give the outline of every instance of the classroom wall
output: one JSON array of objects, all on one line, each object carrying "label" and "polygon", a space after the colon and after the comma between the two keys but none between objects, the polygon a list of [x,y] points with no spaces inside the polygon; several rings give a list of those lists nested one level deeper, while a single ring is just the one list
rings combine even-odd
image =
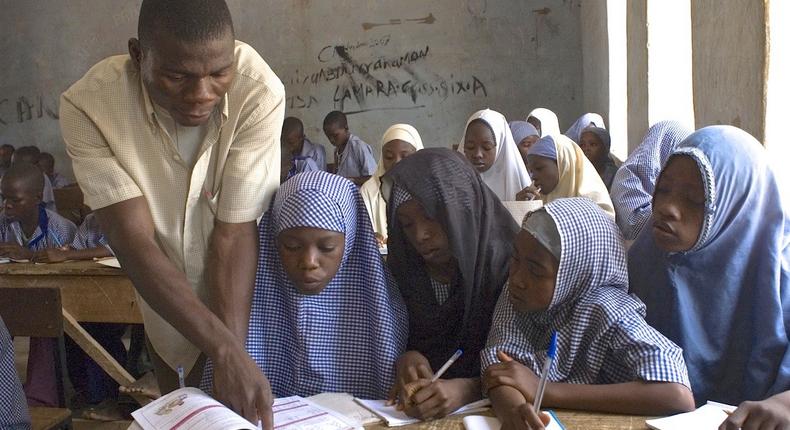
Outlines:
[{"label": "classroom wall", "polygon": [[[504,113],[510,119],[521,119],[535,106],[549,107],[558,114],[563,130],[579,115],[583,105],[580,0],[438,0],[430,2],[412,0],[371,2],[360,0],[314,1],[310,0],[280,1],[229,0],[238,36],[258,50],[286,85],[288,114],[303,119],[309,138],[330,147],[320,128],[324,115],[334,108],[349,112],[351,130],[373,145],[378,154],[380,135],[394,122],[410,122],[419,129],[427,146],[447,146],[460,142],[466,118],[474,111],[488,106]],[[0,141],[18,145],[34,144],[54,154],[62,170],[70,173],[60,138],[57,116],[58,95],[103,57],[126,52],[128,38],[135,35],[139,1],[73,0],[58,2],[43,0],[0,0],[0,27],[9,33],[0,40],[0,54],[7,62],[0,72]]]},{"label": "classroom wall", "polygon": [[609,49],[607,25],[607,0],[587,0],[582,3],[581,14],[582,51],[583,101],[582,108],[579,113],[594,112],[601,114],[608,126],[610,122],[608,117],[609,103]]}]

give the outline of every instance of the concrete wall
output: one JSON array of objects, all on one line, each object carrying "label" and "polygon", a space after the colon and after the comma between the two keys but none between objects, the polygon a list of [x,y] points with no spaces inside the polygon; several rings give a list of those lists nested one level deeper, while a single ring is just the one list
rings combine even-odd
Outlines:
[{"label": "concrete wall", "polygon": [[[419,128],[426,146],[448,146],[461,140],[464,122],[473,111],[488,107],[502,111],[509,119],[522,119],[533,107],[544,106],[556,111],[564,128],[579,115],[582,102],[581,7],[579,0],[439,0],[428,2],[413,0],[389,1],[342,0],[330,1],[282,1],[228,0],[234,18],[238,38],[251,44],[262,54],[285,84],[287,93],[287,114],[301,117],[312,140],[329,145],[320,129],[324,115],[335,108],[350,112],[350,128],[377,149],[382,132],[394,122],[408,122]],[[5,33],[0,40],[0,56],[6,63],[0,71],[0,141],[18,145],[34,144],[54,154],[62,170],[69,172],[56,118],[59,94],[99,60],[111,54],[125,53],[128,38],[135,35],[139,1],[73,0],[62,2],[43,0],[0,0],[0,27]]]},{"label": "concrete wall", "polygon": [[581,14],[583,97],[583,101],[579,115],[588,112],[595,112],[602,115],[607,125],[610,123],[608,115],[609,105],[609,51],[607,17],[607,0],[587,0],[582,3]]},{"label": "concrete wall", "polygon": [[694,102],[697,127],[715,124],[731,124],[742,128],[762,141],[764,132],[764,92],[765,44],[765,2],[761,0],[691,0],[691,9],[694,70]]},{"label": "concrete wall", "polygon": [[648,59],[647,6],[646,1],[628,1],[627,20],[627,50],[628,66],[627,75],[628,83],[627,87],[628,99],[628,129],[629,153],[640,143],[649,126],[648,113]]}]

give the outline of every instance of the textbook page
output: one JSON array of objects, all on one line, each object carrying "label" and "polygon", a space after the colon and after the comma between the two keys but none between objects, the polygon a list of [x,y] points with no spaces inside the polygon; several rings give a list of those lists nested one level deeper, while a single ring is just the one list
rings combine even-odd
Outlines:
[{"label": "textbook page", "polygon": [[174,391],[133,412],[132,415],[138,425],[144,430],[176,429],[193,430],[237,429],[254,430],[258,428],[200,390],[192,387],[186,387]]},{"label": "textbook page", "polygon": [[366,408],[354,401],[354,396],[348,393],[324,393],[306,398],[319,406],[338,413],[349,419],[355,421],[359,426],[382,422],[382,419]]},{"label": "textbook page", "polygon": [[[383,419],[389,427],[393,427],[406,425],[420,422],[420,420],[415,418],[410,417],[402,411],[397,410],[396,405],[386,406],[387,400],[374,400],[354,399],[359,403]],[[480,412],[486,409],[491,404],[489,399],[484,399],[466,405],[449,414],[452,415],[467,413]]]},{"label": "textbook page", "polygon": [[648,427],[655,430],[694,429],[697,430],[717,430],[721,424],[737,407],[710,401],[694,411],[657,419],[645,420]]},{"label": "textbook page", "polygon": [[[489,416],[471,415],[463,418],[463,423],[466,430],[500,430],[502,425],[498,418]],[[546,426],[546,430],[565,430],[565,428],[556,416],[552,410],[544,411],[542,412],[547,412],[550,418],[550,423]]]}]

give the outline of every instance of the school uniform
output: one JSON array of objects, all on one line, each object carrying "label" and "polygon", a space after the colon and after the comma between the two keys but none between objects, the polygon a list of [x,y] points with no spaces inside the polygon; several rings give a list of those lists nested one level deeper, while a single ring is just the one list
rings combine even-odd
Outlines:
[{"label": "school uniform", "polygon": [[692,133],[692,130],[675,121],[661,121],[650,127],[639,146],[634,150],[620,167],[616,173],[612,183],[610,195],[617,215],[616,220],[626,240],[634,240],[650,218],[652,211],[652,198],[656,183],[660,173],[667,160],[678,144]]},{"label": "school uniform", "polygon": [[387,222],[386,203],[383,198],[381,192],[381,176],[384,175],[383,150],[384,145],[389,142],[397,139],[408,143],[417,151],[423,149],[422,140],[417,130],[409,124],[396,124],[388,128],[381,139],[382,156],[379,161],[376,173],[360,187],[360,191],[374,230],[374,232],[385,238],[387,237]]},{"label": "school uniform", "polygon": [[308,138],[304,137],[302,149],[299,155],[303,157],[307,157],[311,159],[317,167],[317,169],[325,171],[327,170],[326,159],[326,153],[325,149],[322,145],[311,142]]},{"label": "school uniform", "polygon": [[790,322],[790,208],[765,149],[756,139],[744,131],[730,126],[711,126],[700,129],[681,142],[670,157],[689,156],[696,162],[704,187],[703,224],[696,243],[688,251],[667,253],[657,246],[651,229],[643,229],[629,251],[630,288],[648,305],[647,321],[683,348],[697,405],[712,400],[736,405],[745,400],[761,400],[790,388],[790,341],[787,330]]},{"label": "school uniform", "polygon": [[598,113],[586,113],[581,116],[565,131],[564,135],[579,144],[581,135],[584,129],[592,125],[599,128],[606,129],[606,127],[603,118]]},{"label": "school uniform", "polygon": [[[264,215],[259,225],[259,256],[246,347],[250,355],[270,381],[273,394],[277,397],[296,395],[310,396],[324,392],[346,392],[362,398],[384,399],[393,384],[395,360],[405,351],[407,331],[406,310],[398,291],[383,263],[357,187],[347,179],[325,172],[318,171],[300,174],[283,183],[271,207]],[[345,247],[340,268],[334,277],[320,293],[313,295],[301,294],[286,275],[277,249],[276,238],[283,230],[298,227],[309,227],[344,233]],[[212,367],[208,364],[202,387],[211,388]]]},{"label": "school uniform", "polygon": [[[463,349],[464,353],[445,373],[445,378],[477,378],[480,374],[480,351],[483,347],[496,301],[507,279],[512,242],[519,228],[499,199],[463,155],[446,148],[429,148],[417,152],[393,166],[382,178],[382,192],[387,203],[388,225],[388,253],[387,262],[397,282],[409,312],[409,334],[408,349],[419,351],[427,358],[433,370],[438,370],[457,349]],[[449,284],[443,284],[431,278],[426,271],[424,260],[409,242],[396,213],[400,205],[411,199],[417,200],[430,218],[441,224],[447,236],[450,250],[457,264],[457,271]]]},{"label": "school uniform", "polygon": [[[4,213],[0,213],[0,242],[12,242],[27,248],[32,251],[38,251],[48,248],[65,246],[72,242],[77,228],[72,222],[47,209],[40,208],[39,223],[32,235],[28,237],[23,231],[19,222],[10,220]],[[56,406],[58,402],[53,357],[56,342],[52,339],[36,338],[31,338],[25,392],[31,405]]]},{"label": "school uniform", "polygon": [[15,369],[13,341],[6,327],[0,317],[0,428],[10,430],[27,430],[31,428],[31,422],[26,401],[20,380]]},{"label": "school uniform", "polygon": [[286,180],[300,173],[308,172],[317,171],[321,170],[312,158],[305,156],[292,156],[290,165],[288,170],[286,174]]},{"label": "school uniform", "polygon": [[58,189],[66,187],[72,183],[73,181],[68,180],[66,177],[55,171],[52,175],[47,175],[48,179],[50,179],[51,185],[53,189]]},{"label": "school uniform", "polygon": [[554,294],[548,308],[543,311],[528,313],[519,312],[510,301],[510,286],[506,287],[497,304],[490,333],[482,357],[483,370],[498,362],[496,352],[501,350],[539,375],[545,361],[545,355],[552,333],[557,332],[556,357],[548,376],[548,381],[581,384],[612,384],[636,381],[677,383],[690,387],[681,349],[645,322],[645,305],[636,297],[628,294],[628,282],[625,251],[618,228],[612,219],[590,200],[583,198],[568,198],[551,202],[542,209],[527,216],[521,228],[533,236],[559,260]]},{"label": "school uniform", "polygon": [[458,149],[458,153],[464,153],[464,143],[466,130],[472,121],[479,119],[487,123],[493,132],[496,143],[496,153],[494,163],[487,171],[480,173],[481,177],[501,201],[514,201],[517,193],[531,184],[531,179],[512,135],[511,130],[504,116],[500,113],[489,109],[485,109],[474,113],[467,121]]},{"label": "school uniform", "polygon": [[367,176],[372,176],[377,168],[376,161],[373,155],[371,147],[357,136],[350,134],[345,147],[342,153],[338,153],[337,149],[335,150],[336,174],[347,178],[351,178]]},{"label": "school uniform", "polygon": [[[603,145],[603,149],[606,154],[603,164],[603,169],[599,171],[595,165],[597,171],[607,189],[610,190],[616,173],[619,167],[623,163],[615,156],[610,152],[611,146],[611,137],[607,130],[602,127],[598,127],[594,125],[591,125],[581,130],[579,134],[580,137],[583,132],[590,132],[597,136]],[[579,139],[575,142],[579,143]]]}]

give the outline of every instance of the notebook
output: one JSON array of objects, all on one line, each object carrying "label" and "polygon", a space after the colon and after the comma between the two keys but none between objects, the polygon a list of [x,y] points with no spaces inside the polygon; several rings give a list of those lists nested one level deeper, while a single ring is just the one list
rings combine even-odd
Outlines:
[{"label": "notebook", "polygon": [[[475,415],[471,415],[463,418],[463,423],[466,430],[499,430],[503,424],[495,417]],[[547,430],[565,430],[565,428],[556,416],[553,411],[547,410],[550,420],[549,424],[546,427]]]},{"label": "notebook", "polygon": [[[387,400],[374,400],[354,399],[360,404],[378,416],[386,422],[387,426],[392,427],[401,426],[420,422],[420,420],[407,415],[402,411],[397,410],[395,405],[390,406],[386,406]],[[463,406],[450,414],[453,415],[467,413],[481,412],[490,406],[490,400],[484,399]]]},{"label": "notebook", "polygon": [[717,430],[721,424],[737,407],[716,402],[708,401],[707,404],[702,406],[694,411],[657,419],[645,420],[648,427],[655,430],[674,430],[683,429],[706,430]]},{"label": "notebook", "polygon": [[[258,430],[261,426],[252,424],[199,389],[191,387],[186,387],[174,391],[131,413],[136,422],[131,428],[146,430],[176,429],[205,430],[223,430],[227,429]],[[297,396],[275,399],[272,409],[274,414],[274,427],[279,430],[315,429],[340,430],[362,430],[361,425],[333,411],[321,407],[307,399]]]}]

